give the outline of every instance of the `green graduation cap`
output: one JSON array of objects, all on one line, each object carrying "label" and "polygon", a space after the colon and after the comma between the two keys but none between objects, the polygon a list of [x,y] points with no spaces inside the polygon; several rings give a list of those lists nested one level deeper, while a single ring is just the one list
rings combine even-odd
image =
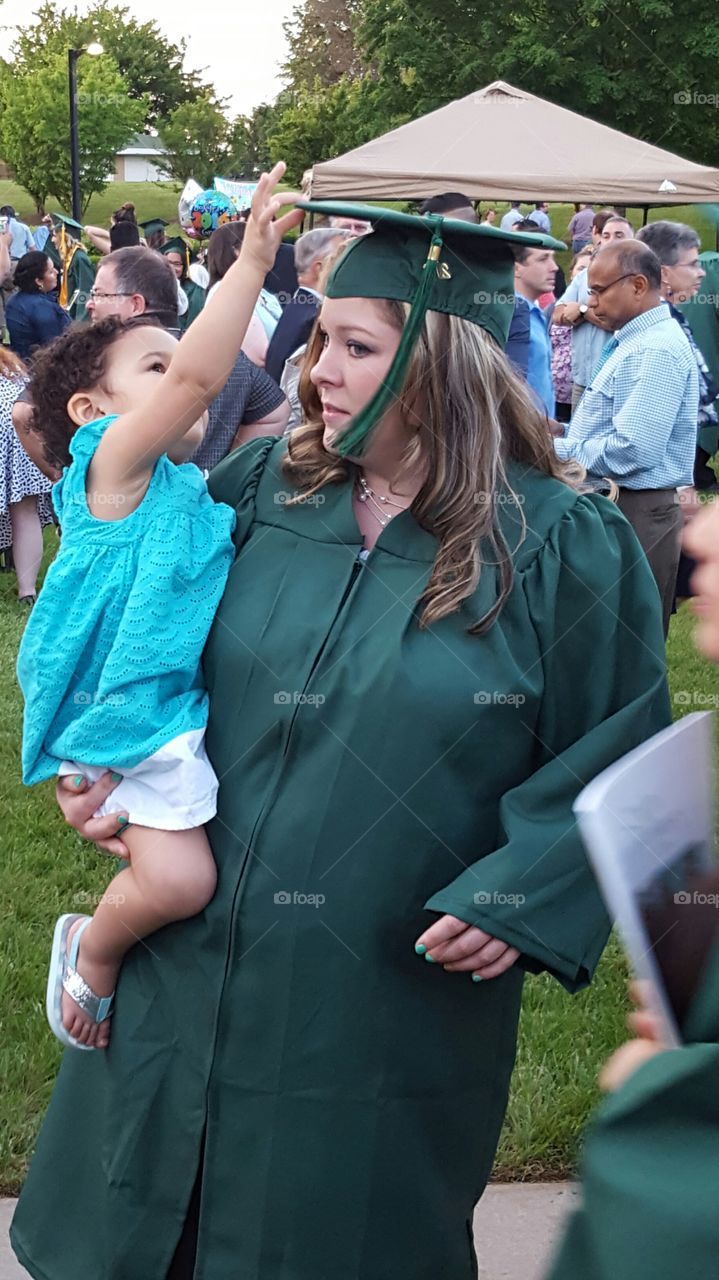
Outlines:
[{"label": "green graduation cap", "polygon": [[169,223],[162,218],[152,218],[139,224],[146,236],[154,234],[163,230]]},{"label": "green graduation cap", "polygon": [[158,250],[162,255],[166,255],[171,252],[175,252],[182,256],[186,270],[194,255],[191,248],[187,242],[180,235],[166,240],[164,244]]},{"label": "green graduation cap", "polygon": [[56,230],[62,226],[77,239],[81,235],[83,228],[81,224],[71,217],[58,213],[51,213]]},{"label": "green graduation cap", "polygon": [[514,246],[524,245],[559,250],[567,248],[563,243],[545,234],[506,232],[486,224],[476,224],[435,215],[416,216],[382,208],[339,201],[298,201],[298,208],[319,214],[365,220],[372,223],[372,232],[351,241],[335,264],[324,290],[328,298],[358,297],[396,300],[412,304],[396,356],[383,385],[337,440],[334,447],[343,455],[361,455],[368,434],[401,392],[412,355],[428,310],[456,315],[483,327],[501,346],[505,346],[514,309]]}]

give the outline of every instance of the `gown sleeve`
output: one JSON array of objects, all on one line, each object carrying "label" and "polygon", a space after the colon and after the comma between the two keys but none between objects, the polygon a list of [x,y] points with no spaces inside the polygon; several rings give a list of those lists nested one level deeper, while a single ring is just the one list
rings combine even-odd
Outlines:
[{"label": "gown sleeve", "polygon": [[571,806],[580,790],[604,768],[671,722],[659,601],[654,579],[630,525],[608,500],[594,495],[582,496],[549,531],[538,554],[520,575],[527,606],[527,624],[537,632],[544,678],[542,706],[533,731],[537,749],[537,771],[505,794],[500,803],[500,831],[504,838],[497,849],[469,867],[425,904],[429,910],[452,914],[519,949],[519,964],[531,972],[549,971],[571,992],[588,984],[607,940],[610,924],[578,834]]},{"label": "gown sleeve", "polygon": [[207,482],[209,492],[214,501],[224,503],[234,509],[236,514],[236,523],[233,539],[238,551],[245,540],[253,523],[257,490],[270,454],[277,441],[277,436],[256,438],[234,450],[210,472]]}]

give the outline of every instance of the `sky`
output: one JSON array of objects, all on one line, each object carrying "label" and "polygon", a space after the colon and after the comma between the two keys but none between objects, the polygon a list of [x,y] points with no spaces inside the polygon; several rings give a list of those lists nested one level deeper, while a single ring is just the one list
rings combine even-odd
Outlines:
[{"label": "sky", "polygon": [[[260,102],[272,100],[282,87],[278,77],[279,65],[284,59],[285,45],[281,22],[291,14],[298,0],[258,0],[252,5],[239,5],[236,0],[211,0],[206,9],[196,0],[153,0],[149,7],[146,0],[116,0],[141,22],[154,20],[165,35],[175,43],[184,37],[187,41],[186,65],[189,70],[207,68],[206,77],[215,87],[218,97],[229,99],[229,114],[249,114]],[[5,0],[0,5],[0,56],[7,56],[14,34],[13,27],[31,24],[35,4],[30,0]],[[57,0],[61,7],[76,8],[82,13],[90,7],[89,0]]]}]

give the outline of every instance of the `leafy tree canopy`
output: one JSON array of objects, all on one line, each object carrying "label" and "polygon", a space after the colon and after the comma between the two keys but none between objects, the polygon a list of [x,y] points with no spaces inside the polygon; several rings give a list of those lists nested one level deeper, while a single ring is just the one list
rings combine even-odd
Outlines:
[{"label": "leafy tree canopy", "polygon": [[[48,55],[35,70],[0,78],[0,153],[14,171],[17,181],[34,198],[39,213],[50,195],[64,211],[69,211],[71,203],[71,177],[68,133],[69,119],[67,57],[59,54]],[[92,195],[104,189],[113,170],[115,154],[141,126],[147,109],[146,100],[130,98],[126,83],[113,59],[106,56],[79,59],[77,69],[77,104],[81,189],[84,208]]]},{"label": "leafy tree canopy", "polygon": [[98,41],[114,59],[125,80],[130,97],[145,102],[146,112],[142,125],[150,128],[179,105],[207,91],[197,74],[183,71],[185,41],[175,45],[164,36],[155,21],[138,22],[125,6],[112,4],[107,0],[98,0],[84,16],[58,7],[52,0],[44,0],[34,15],[34,23],[19,30],[13,49],[13,59],[18,73],[34,71],[48,57]]}]

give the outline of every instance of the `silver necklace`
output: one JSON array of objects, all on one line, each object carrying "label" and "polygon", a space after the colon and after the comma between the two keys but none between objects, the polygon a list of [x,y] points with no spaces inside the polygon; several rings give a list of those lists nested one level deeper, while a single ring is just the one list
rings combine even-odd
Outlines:
[{"label": "silver necklace", "polygon": [[[376,493],[365,480],[364,476],[359,474],[359,484],[358,501],[369,504],[368,510],[382,527],[386,526],[392,518],[402,510],[406,509],[403,505],[388,497]],[[394,511],[390,511],[386,509],[389,505],[398,509]]]}]

